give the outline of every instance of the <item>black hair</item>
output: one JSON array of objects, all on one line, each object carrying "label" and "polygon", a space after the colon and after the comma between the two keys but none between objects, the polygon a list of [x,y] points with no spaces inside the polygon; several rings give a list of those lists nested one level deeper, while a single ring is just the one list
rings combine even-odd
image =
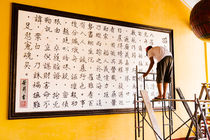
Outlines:
[{"label": "black hair", "polygon": [[147,49],[147,53],[152,47],[152,46],[148,46]]},{"label": "black hair", "polygon": [[146,54],[148,57],[148,52],[152,47],[153,46],[148,46],[146,49]]}]

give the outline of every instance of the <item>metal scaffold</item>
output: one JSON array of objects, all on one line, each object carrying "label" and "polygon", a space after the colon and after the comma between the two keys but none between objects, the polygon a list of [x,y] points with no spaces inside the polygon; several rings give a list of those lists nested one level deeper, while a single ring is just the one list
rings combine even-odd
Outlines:
[{"label": "metal scaffold", "polygon": [[[138,68],[136,65],[136,88],[137,92],[134,96],[134,108],[135,130],[135,140],[139,138],[143,140],[145,139],[145,123],[152,129],[156,138],[156,140],[165,140],[169,139],[171,140],[173,135],[174,134],[184,126],[186,126],[189,128],[188,132],[186,136],[186,140],[189,138],[191,132],[195,135],[194,139],[198,140],[199,139],[205,139],[209,138],[210,140],[210,136],[206,120],[206,113],[203,108],[205,104],[208,107],[210,103],[210,90],[207,83],[202,83],[202,86],[200,94],[198,99],[195,95],[193,100],[189,100],[185,99],[183,94],[180,88],[176,88],[176,92],[178,95],[180,99],[173,99],[169,95],[168,99],[154,100],[150,100],[148,94],[148,93],[145,89],[145,82],[148,81],[155,81],[155,73],[149,73],[152,75],[152,79],[149,80],[144,78],[143,81],[144,89],[139,90],[138,75],[140,74],[144,74],[144,72],[138,72]],[[177,113],[176,113],[174,108],[173,107],[173,102],[182,102],[183,105],[189,117],[185,122]],[[161,102],[162,122],[162,134],[161,132],[158,125],[154,112],[154,103],[156,102]],[[180,120],[182,124],[174,130],[173,121],[173,117],[174,115]],[[194,107],[195,109],[193,114],[188,104],[188,102],[190,102],[194,103]],[[201,120],[202,121],[204,125],[205,131],[202,131],[200,124],[201,124]],[[168,126],[168,136],[166,136],[166,126]],[[204,92],[206,93],[205,97],[203,100],[202,97]],[[149,120],[145,119],[147,114],[148,114],[148,116]],[[190,122],[191,120],[190,126],[186,123]],[[193,129],[193,125],[195,129],[194,131]]]}]

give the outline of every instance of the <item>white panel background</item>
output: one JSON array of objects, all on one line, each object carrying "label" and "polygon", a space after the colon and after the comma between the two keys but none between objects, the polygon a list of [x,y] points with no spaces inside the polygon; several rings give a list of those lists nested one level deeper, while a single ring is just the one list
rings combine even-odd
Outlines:
[{"label": "white panel background", "polygon": [[[50,15],[19,10],[18,25],[17,61],[16,88],[16,99],[15,112],[43,112],[58,111],[89,110],[114,109],[133,108],[133,96],[136,91],[135,69],[137,64],[141,72],[146,72],[149,62],[145,54],[145,48],[150,45],[164,46],[169,49],[169,34],[161,32],[108,24],[83,20]],[[155,82],[147,82],[146,87],[149,93],[151,99],[158,95]],[[28,79],[26,93],[21,89],[21,79]],[[140,75],[140,90],[143,86],[142,78]],[[49,69],[44,68],[45,62],[50,65]],[[64,28],[69,31],[69,35],[64,33]],[[72,74],[78,77],[75,79],[71,79]],[[26,105],[20,106],[22,101],[25,101]],[[59,33],[54,32],[56,28],[60,29]],[[44,77],[46,73],[50,73],[49,77]],[[88,41],[93,41],[93,45],[88,44]],[[47,46],[49,46],[50,51],[45,51]],[[92,82],[93,88],[87,86]],[[94,27],[88,30],[90,24]],[[51,95],[45,96],[46,91]],[[94,80],[89,79],[91,74]],[[97,45],[98,40],[102,46]],[[45,56],[50,55],[50,60]],[[36,38],[36,35],[40,35],[40,38]],[[59,69],[56,70],[56,66],[60,66]],[[151,72],[155,72],[155,66]],[[76,89],[72,88],[76,83]],[[26,94],[24,98],[22,98],[22,94]],[[83,22],[86,27],[82,28]],[[55,74],[59,75],[56,80]],[[59,20],[60,24],[54,22]],[[63,68],[67,65],[69,69]],[[78,58],[73,62],[74,57]],[[107,40],[103,37],[107,35]],[[130,48],[125,48],[127,44]],[[110,78],[114,75],[115,79]],[[118,39],[120,35],[122,40]],[[40,16],[41,22],[38,21]],[[105,26],[108,30],[104,30]],[[91,50],[93,54],[89,54]],[[122,52],[122,56],[118,55]],[[111,70],[116,69],[115,72]],[[105,79],[107,75],[108,80]],[[46,88],[46,81],[48,86]],[[92,96],[89,95],[91,91]],[[64,98],[64,92],[66,96]],[[156,106],[160,106],[158,103]]]}]

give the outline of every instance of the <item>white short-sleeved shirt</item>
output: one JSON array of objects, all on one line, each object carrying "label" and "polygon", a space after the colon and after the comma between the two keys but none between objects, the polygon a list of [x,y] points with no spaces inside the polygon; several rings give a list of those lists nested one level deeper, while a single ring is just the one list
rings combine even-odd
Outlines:
[{"label": "white short-sleeved shirt", "polygon": [[155,46],[157,47],[152,47],[148,52],[148,57],[150,58],[151,57],[155,58],[158,62],[162,60],[165,56],[172,56],[171,52],[169,52],[166,48],[159,46]]}]

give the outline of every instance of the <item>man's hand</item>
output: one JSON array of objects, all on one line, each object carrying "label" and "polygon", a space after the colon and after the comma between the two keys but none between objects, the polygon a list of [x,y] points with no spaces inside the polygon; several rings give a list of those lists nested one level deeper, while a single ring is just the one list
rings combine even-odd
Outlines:
[{"label": "man's hand", "polygon": [[144,79],[148,74],[149,73],[144,73],[143,76]]}]

